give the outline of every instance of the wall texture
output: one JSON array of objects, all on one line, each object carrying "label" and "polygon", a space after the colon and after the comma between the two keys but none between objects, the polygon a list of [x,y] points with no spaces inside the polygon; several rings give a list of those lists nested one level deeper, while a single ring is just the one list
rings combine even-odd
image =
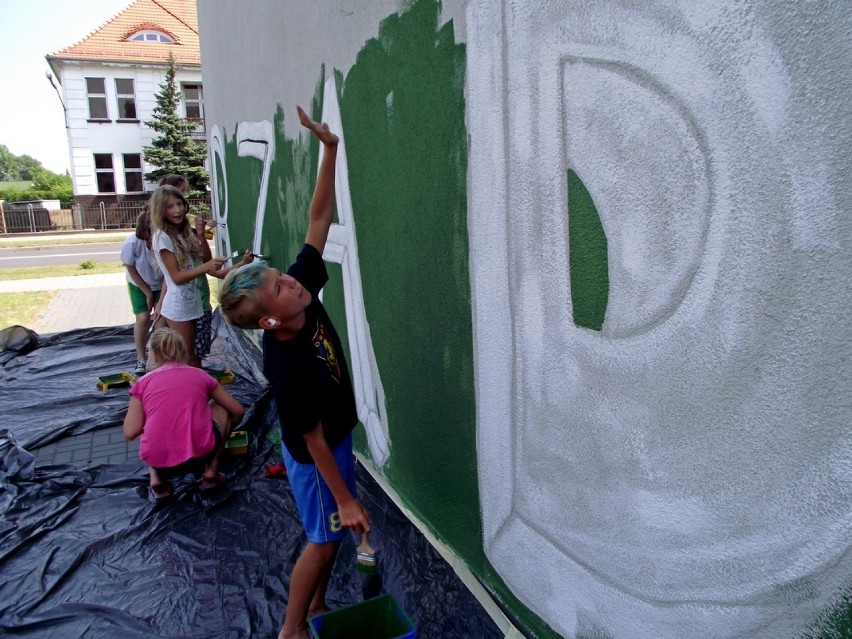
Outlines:
[{"label": "wall texture", "polygon": [[221,253],[252,247],[285,268],[303,240],[319,148],[296,127],[295,104],[301,104],[340,132],[337,221],[325,256],[333,276],[323,299],[347,337],[362,422],[358,445],[415,515],[475,573],[528,635],[546,637],[833,637],[852,632],[852,436],[850,432],[850,186],[850,5],[842,2],[565,2],[559,3],[306,1],[287,4],[256,0],[249,12],[225,0],[205,0],[199,7],[206,105]]}]

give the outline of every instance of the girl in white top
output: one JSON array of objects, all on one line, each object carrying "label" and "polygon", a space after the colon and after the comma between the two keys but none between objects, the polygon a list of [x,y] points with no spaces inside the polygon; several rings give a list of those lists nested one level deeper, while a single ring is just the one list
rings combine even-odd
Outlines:
[{"label": "girl in white top", "polygon": [[157,261],[165,278],[166,288],[159,311],[169,327],[180,333],[189,354],[189,365],[200,366],[194,354],[195,327],[194,320],[203,314],[197,279],[221,268],[227,258],[214,257],[194,267],[194,260],[202,261],[203,253],[199,238],[194,234],[187,219],[189,208],[188,202],[180,189],[166,185],[158,188],[153,194],[149,202],[149,209],[153,230],[153,246]]},{"label": "girl in white top", "polygon": [[150,219],[146,208],[137,216],[135,232],[126,238],[121,248],[120,257],[126,268],[126,276],[132,309],[135,316],[135,322],[133,331],[137,360],[135,372],[138,376],[145,373],[145,351],[148,331],[156,316],[163,280],[163,276],[152,249]]}]

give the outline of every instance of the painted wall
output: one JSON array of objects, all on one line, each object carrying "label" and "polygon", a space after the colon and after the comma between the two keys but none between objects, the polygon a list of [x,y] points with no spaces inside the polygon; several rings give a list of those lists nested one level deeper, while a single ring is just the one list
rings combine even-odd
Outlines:
[{"label": "painted wall", "polygon": [[220,253],[251,247],[285,268],[302,243],[319,148],[299,131],[294,105],[301,104],[340,132],[337,221],[325,256],[333,276],[323,299],[346,334],[359,401],[359,448],[421,523],[487,586],[527,635],[543,637],[830,637],[852,632],[852,449],[849,364],[852,346],[846,314],[850,305],[849,52],[850,4],[839,2],[522,3],[302,1],[283,11],[274,0],[256,0],[248,12],[226,0],[205,0],[198,8]]}]

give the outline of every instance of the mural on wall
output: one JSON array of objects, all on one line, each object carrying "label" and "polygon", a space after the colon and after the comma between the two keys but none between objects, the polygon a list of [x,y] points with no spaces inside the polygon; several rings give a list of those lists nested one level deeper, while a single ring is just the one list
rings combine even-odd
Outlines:
[{"label": "mural on wall", "polygon": [[[468,2],[468,125],[471,133],[470,208],[480,482],[486,555],[515,593],[565,637],[793,637],[827,628],[823,616],[849,594],[852,571],[848,424],[838,410],[837,318],[850,288],[823,275],[843,272],[845,258],[837,251],[841,217],[828,176],[839,170],[842,144],[822,136],[822,123],[838,113],[815,113],[801,96],[813,90],[833,91],[833,77],[784,60],[800,53],[798,36],[773,27],[773,9],[761,3],[680,3],[629,8],[622,3],[502,3]],[[578,261],[576,233],[586,233],[595,247]],[[805,201],[825,203],[819,215]]]},{"label": "mural on wall", "polygon": [[[357,217],[357,261],[369,340],[375,355],[375,406],[393,444],[381,471],[417,517],[478,572],[489,570],[482,551],[475,449],[475,425],[466,188],[467,150],[464,101],[465,55],[451,21],[441,21],[441,2],[418,0],[399,13],[392,13],[380,24],[371,23],[350,66],[328,73],[334,76],[345,145],[352,225]],[[262,83],[237,91],[225,87],[232,82],[243,82],[250,67],[254,73],[259,59],[248,54],[237,60],[232,53],[205,68],[206,80],[230,96],[207,112],[219,128],[211,137],[214,188],[220,222],[227,225],[228,243],[223,252],[255,246],[278,267],[286,267],[303,242],[318,148],[286,136],[285,120],[294,118],[294,104],[311,102],[304,90],[292,96],[290,73],[280,84]],[[262,27],[281,14],[276,4],[257,4],[253,31],[245,35],[275,61],[293,59],[290,51],[299,51],[299,70],[320,76],[300,79],[300,87],[313,85],[314,95],[309,111],[315,119],[327,118],[334,91],[328,92],[324,58],[310,62],[304,54],[317,37],[296,29],[286,38]],[[236,132],[241,122],[258,120],[259,102],[278,109],[271,121],[274,143],[260,246],[256,246],[256,209],[263,176],[263,161],[239,152]],[[372,360],[355,352],[353,314],[346,312],[343,265],[331,264],[323,299],[350,350],[350,365],[372,370]],[[218,29],[235,39],[230,3],[200,6],[201,23],[206,11],[224,11]],[[356,429],[356,449],[381,462],[381,451]],[[503,590],[504,603],[515,606],[535,624],[545,625]],[[338,224],[345,227],[349,203],[338,193]],[[334,13],[334,6],[320,1],[309,10]],[[220,74],[232,64],[229,84],[221,83]],[[345,38],[352,39],[353,25],[346,23]],[[215,31],[203,39],[219,42]],[[267,78],[279,66],[271,63]]]},{"label": "mural on wall", "polygon": [[[325,84],[322,119],[340,138],[337,157],[336,184],[337,221],[332,225],[323,257],[327,261],[342,265],[346,320],[354,389],[359,419],[365,428],[372,460],[381,467],[391,454],[383,390],[372,344],[363,299],[351,199],[349,190],[344,131],[340,115],[335,81],[332,76]],[[275,156],[275,129],[270,121],[239,123],[236,130],[236,147],[238,157],[253,157],[262,163],[255,215],[251,226],[253,230],[251,249],[254,253],[263,254],[263,235],[269,177]],[[227,229],[228,208],[227,199],[227,178],[224,146],[218,126],[214,126],[211,132],[211,155],[214,163],[213,184],[216,221],[219,228]],[[220,255],[229,255],[231,251],[229,232],[218,233],[217,246]],[[242,218],[239,223],[244,225],[251,220]],[[318,166],[322,159],[321,146]]]},{"label": "mural on wall", "polygon": [[[261,86],[225,104],[210,137],[220,253],[251,247],[285,268],[301,244],[320,148],[311,140],[286,138],[284,122],[309,96],[289,94],[291,83],[314,88],[312,116],[334,122],[346,144],[338,164],[338,217],[326,256],[331,277],[323,298],[345,335],[368,439],[358,433],[358,450],[369,453],[410,511],[465,563],[530,636],[574,638],[727,637],[834,637],[850,629],[852,507],[848,401],[850,340],[838,323],[850,301],[850,285],[837,276],[848,271],[848,189],[841,178],[848,146],[827,123],[842,120],[839,56],[845,12],[836,4],[748,2],[528,3],[415,0],[377,25],[359,22],[360,8],[346,5],[353,22],[321,36],[315,57],[299,62],[310,78]],[[262,28],[250,35],[257,48],[277,61],[304,55],[307,44]],[[324,56],[355,29],[364,45],[326,76]],[[339,9],[336,2],[320,0],[297,9],[323,16]],[[272,0],[256,3],[271,21],[281,10]],[[440,20],[447,8],[466,23]],[[204,73],[212,93],[218,67]],[[257,115],[260,100],[275,116]],[[223,19],[220,36],[234,25]],[[233,66],[250,68],[248,56]]]}]

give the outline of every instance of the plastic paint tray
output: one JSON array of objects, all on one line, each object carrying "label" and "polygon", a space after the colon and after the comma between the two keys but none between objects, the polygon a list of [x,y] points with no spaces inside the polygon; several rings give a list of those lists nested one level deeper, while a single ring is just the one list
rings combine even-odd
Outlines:
[{"label": "plastic paint tray", "polygon": [[122,372],[116,374],[98,377],[97,386],[100,390],[106,390],[110,388],[129,385],[137,379],[131,374],[127,372]]},{"label": "plastic paint tray", "polygon": [[225,448],[233,455],[241,455],[246,454],[248,442],[247,431],[233,431],[229,436],[225,444]]},{"label": "plastic paint tray", "polygon": [[393,639],[414,638],[416,629],[412,622],[393,595],[387,594],[320,615],[312,618],[309,623],[310,634],[315,639]]},{"label": "plastic paint tray", "polygon": [[227,368],[223,370],[211,369],[205,369],[207,373],[216,379],[219,383],[223,385],[228,384],[236,380],[234,373],[231,370]]}]

